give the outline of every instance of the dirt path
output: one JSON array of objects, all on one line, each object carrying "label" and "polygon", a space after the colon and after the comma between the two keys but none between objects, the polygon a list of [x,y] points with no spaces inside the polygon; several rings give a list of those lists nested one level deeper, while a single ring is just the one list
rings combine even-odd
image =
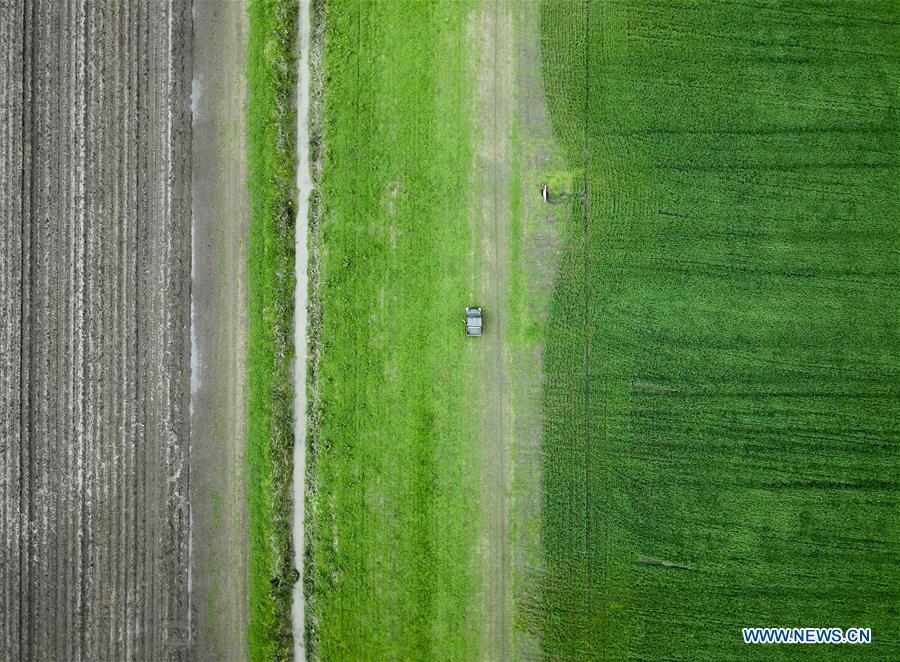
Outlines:
[{"label": "dirt path", "polygon": [[247,2],[199,1],[194,3],[193,196],[194,251],[192,318],[192,463],[191,470],[192,530],[192,610],[194,659],[232,662],[247,658],[247,579],[246,448],[247,285],[246,248],[249,219],[246,154],[246,50],[248,29]]},{"label": "dirt path", "polygon": [[482,299],[485,315],[486,332],[482,340],[485,346],[483,428],[484,432],[483,479],[484,526],[485,536],[483,543],[484,575],[484,658],[498,661],[512,658],[512,604],[508,525],[508,496],[510,481],[510,441],[506,338],[507,295],[510,281],[509,243],[510,223],[510,131],[514,102],[512,4],[503,0],[484,0],[477,30],[480,54],[477,107],[481,141],[477,156],[476,171],[480,179],[476,188],[481,196],[475,214],[482,238],[481,253]]},{"label": "dirt path", "polygon": [[307,348],[308,250],[307,242],[310,193],[313,188],[309,157],[310,65],[310,40],[311,0],[299,0],[298,38],[297,141],[297,178],[298,200],[296,223],[295,273],[296,277],[294,327],[295,364],[294,381],[295,390],[294,411],[295,434],[294,441],[293,491],[294,499],[293,526],[293,543],[295,554],[295,567],[300,574],[293,590],[292,614],[295,662],[304,662],[306,658],[305,639],[304,556],[306,441],[306,415]]},{"label": "dirt path", "polygon": [[188,406],[190,223],[190,8],[187,0],[100,4],[54,0],[0,3],[0,183],[0,493],[0,660],[186,660],[188,656]]},{"label": "dirt path", "polygon": [[[565,171],[566,161],[556,142],[544,99],[540,57],[540,0],[484,0],[478,22],[471,31],[479,40],[480,61],[476,110],[481,140],[475,168],[478,178],[472,189],[477,197],[475,219],[483,242],[474,260],[482,278],[482,299],[486,316],[485,352],[483,497],[485,510],[484,563],[484,659],[497,660],[538,658],[541,650],[537,634],[526,626],[517,630],[514,621],[514,604],[529,604],[535,593],[533,571],[540,566],[541,400],[543,376],[541,335],[532,332],[546,323],[560,247],[559,227],[563,212],[543,203],[538,191],[550,174]],[[508,317],[514,309],[520,313],[517,319]],[[513,264],[513,248],[518,256]]]}]

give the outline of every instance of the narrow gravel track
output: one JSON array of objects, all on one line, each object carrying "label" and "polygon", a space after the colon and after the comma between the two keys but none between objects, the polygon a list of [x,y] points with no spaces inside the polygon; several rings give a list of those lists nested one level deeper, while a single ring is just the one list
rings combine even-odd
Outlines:
[{"label": "narrow gravel track", "polygon": [[294,504],[292,528],[292,539],[295,556],[294,563],[299,576],[293,590],[292,605],[292,628],[294,643],[294,662],[306,662],[305,624],[306,614],[304,593],[306,454],[307,401],[306,397],[308,329],[308,231],[311,195],[313,191],[312,173],[310,167],[310,96],[311,0],[299,0],[298,40],[297,115],[297,183],[298,199],[295,236],[296,240],[295,262],[294,341],[295,356],[294,373],[294,447],[293,490]]},{"label": "narrow gravel track", "polygon": [[180,660],[188,657],[188,412],[190,264],[190,7],[187,0],[94,4],[53,0],[0,3],[0,206],[0,451],[0,660]]}]

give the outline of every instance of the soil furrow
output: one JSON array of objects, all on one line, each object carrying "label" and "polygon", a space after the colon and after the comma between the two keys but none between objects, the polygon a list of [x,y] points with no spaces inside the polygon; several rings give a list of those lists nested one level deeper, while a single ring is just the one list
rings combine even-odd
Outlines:
[{"label": "soil furrow", "polygon": [[30,371],[29,351],[30,347],[29,321],[31,306],[30,298],[31,266],[30,251],[31,247],[30,234],[32,183],[31,179],[32,147],[34,135],[31,104],[34,97],[31,79],[34,73],[34,40],[31,31],[35,23],[35,12],[34,3],[26,1],[23,11],[21,138],[22,152],[21,166],[20,231],[19,326],[18,348],[19,362],[19,410],[18,469],[19,473],[18,500],[17,550],[19,555],[17,578],[18,598],[18,611],[10,620],[16,617],[18,658],[25,660],[30,656],[28,625],[30,570],[30,528],[29,421],[29,410],[28,383]]},{"label": "soil furrow", "polygon": [[[58,277],[56,287],[56,296],[59,303],[59,312],[56,339],[57,370],[56,375],[56,439],[60,447],[58,453],[60,486],[55,495],[57,513],[53,571],[55,576],[62,578],[53,588],[57,627],[65,631],[69,628],[65,605],[66,599],[68,548],[71,538],[71,495],[70,484],[71,468],[70,459],[71,438],[67,423],[67,412],[70,400],[69,357],[69,271],[70,257],[68,240],[71,236],[71,206],[67,195],[68,173],[72,170],[68,151],[57,145],[59,175],[55,182],[60,224],[58,256]],[[63,28],[56,44],[62,54],[59,72],[60,79],[58,101],[59,125],[68,131],[71,105],[70,69],[72,58],[72,42],[62,36],[70,30],[69,22],[70,16],[68,2],[60,18]],[[53,659],[71,659],[65,648],[66,639],[58,636],[53,643]]]},{"label": "soil furrow", "polygon": [[[122,276],[122,305],[125,328],[122,356],[122,366],[125,382],[123,386],[125,407],[123,414],[123,429],[127,440],[124,451],[124,477],[123,544],[134,540],[138,528],[135,520],[136,498],[136,437],[138,432],[136,417],[138,411],[136,383],[137,370],[136,349],[138,329],[136,322],[136,281],[137,259],[136,226],[132,223],[124,226]],[[139,144],[135,129],[136,93],[128,94],[123,122],[124,146],[121,167],[125,196],[125,215],[137,219],[137,175],[134,151],[126,146]],[[121,617],[123,625],[125,659],[134,659],[136,652],[134,640],[136,635],[135,555],[122,558],[123,588],[123,601]],[[136,13],[129,4],[125,11],[123,38],[125,46],[124,59],[127,65],[125,86],[130,90],[136,90],[137,74],[137,55],[134,45],[134,38]]]},{"label": "soil furrow", "polygon": [[4,3],[0,7],[0,52],[6,54],[0,73],[0,173],[0,217],[7,219],[0,231],[0,284],[0,436],[0,570],[0,650],[0,659],[14,659],[20,654],[20,591],[19,558],[21,553],[19,449],[22,441],[20,419],[21,396],[20,375],[21,292],[22,172],[22,58],[23,47],[21,18],[13,5]]}]

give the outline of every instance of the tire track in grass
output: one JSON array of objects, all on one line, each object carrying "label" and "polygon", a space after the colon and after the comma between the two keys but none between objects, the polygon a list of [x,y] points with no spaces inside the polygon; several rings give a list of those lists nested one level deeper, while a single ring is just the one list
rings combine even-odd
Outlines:
[{"label": "tire track in grass", "polygon": [[484,301],[486,325],[484,338],[483,428],[484,560],[484,654],[487,659],[505,660],[511,657],[512,637],[508,527],[509,452],[506,420],[509,415],[506,384],[506,294],[509,282],[510,162],[510,126],[513,97],[511,4],[500,0],[487,0],[482,5],[478,33],[480,40],[480,68],[477,80],[479,102],[476,108],[481,134],[480,160],[477,165],[480,181],[480,220],[485,226],[482,242],[483,277],[481,281],[481,295]]}]

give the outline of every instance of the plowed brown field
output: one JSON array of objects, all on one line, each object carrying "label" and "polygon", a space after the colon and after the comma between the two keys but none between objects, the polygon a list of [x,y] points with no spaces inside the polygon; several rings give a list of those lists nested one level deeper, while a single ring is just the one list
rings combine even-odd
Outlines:
[{"label": "plowed brown field", "polygon": [[188,547],[188,404],[190,273],[190,3],[186,0],[97,3],[29,0],[0,6],[0,309],[0,660],[174,660],[187,658],[189,642]]}]

